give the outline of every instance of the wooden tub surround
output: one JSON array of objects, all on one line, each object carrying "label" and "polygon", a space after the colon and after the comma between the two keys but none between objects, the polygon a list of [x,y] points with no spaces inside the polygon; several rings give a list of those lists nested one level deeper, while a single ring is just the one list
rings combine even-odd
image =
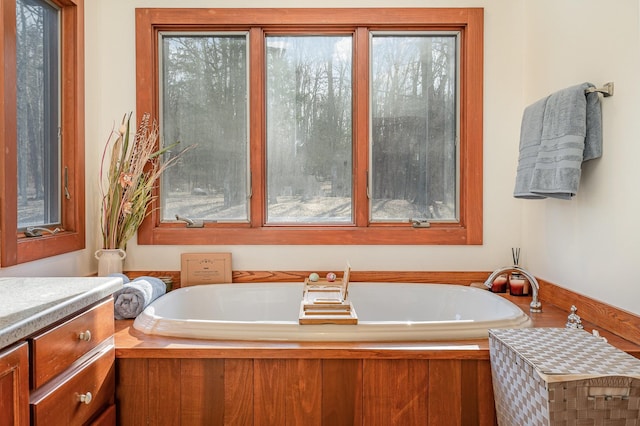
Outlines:
[{"label": "wooden tub surround", "polygon": [[[145,335],[132,328],[132,320],[116,321],[116,390],[118,424],[123,425],[317,425],[335,426],[346,425],[389,426],[434,425],[496,425],[487,339],[440,342],[374,342],[370,343],[211,341]],[[640,358],[640,339],[636,340],[640,322],[637,316],[607,307],[542,281],[540,293],[544,312],[531,315],[535,327],[565,327],[570,305],[564,308],[568,299],[577,306],[586,330],[596,329],[615,346]],[[455,279],[443,279],[438,273],[425,280],[423,272],[419,279],[413,273],[393,274],[396,282],[443,282],[463,284],[482,281],[489,273],[447,273]],[[362,273],[362,278],[354,272],[353,281],[394,280],[382,273]],[[503,295],[527,312],[530,298]],[[266,281],[264,274],[234,274],[234,278],[256,276],[261,278],[239,282]],[[602,317],[612,318],[596,325],[584,319]],[[554,294],[558,294],[562,309],[552,303]],[[281,273],[289,277],[279,281],[293,281],[290,273]]]}]

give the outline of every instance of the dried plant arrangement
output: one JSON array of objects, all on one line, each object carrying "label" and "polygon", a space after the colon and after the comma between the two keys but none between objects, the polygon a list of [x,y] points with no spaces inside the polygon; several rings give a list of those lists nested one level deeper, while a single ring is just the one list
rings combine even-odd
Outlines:
[{"label": "dried plant arrangement", "polygon": [[158,149],[159,128],[155,120],[151,121],[149,112],[143,115],[135,135],[130,135],[131,113],[124,115],[120,127],[116,130],[112,130],[103,151],[99,175],[102,200],[101,213],[102,249],[126,249],[127,243],[137,231],[143,220],[152,211],[150,206],[157,197],[155,190],[161,175],[167,168],[175,164],[179,157],[193,146],[188,147],[163,162],[163,155],[177,146],[180,142]]}]

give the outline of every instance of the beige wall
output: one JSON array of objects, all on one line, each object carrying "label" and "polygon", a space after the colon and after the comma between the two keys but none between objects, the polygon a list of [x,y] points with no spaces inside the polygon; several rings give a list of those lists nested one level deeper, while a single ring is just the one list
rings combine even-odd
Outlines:
[{"label": "beige wall", "polygon": [[603,100],[604,152],[602,158],[585,164],[578,195],[570,202],[547,200],[541,202],[523,201],[522,244],[529,254],[527,264],[538,276],[597,299],[640,314],[640,283],[636,267],[640,261],[640,116],[640,45],[639,4],[637,0],[620,0],[613,2],[602,0],[529,0],[525,2],[526,14],[524,81],[525,85],[525,104],[535,101],[546,93],[560,87],[586,81],[598,84],[615,81],[615,96]]},{"label": "beige wall", "polygon": [[[616,0],[613,16],[606,10],[609,2],[602,0],[484,0],[468,1],[402,0],[394,2],[375,0],[329,0],[321,3],[323,7],[479,7],[485,8],[484,193],[484,244],[480,246],[375,246],[212,246],[137,246],[134,240],[129,246],[126,268],[133,270],[179,270],[179,253],[195,251],[232,251],[234,269],[251,270],[341,270],[347,258],[355,270],[489,270],[511,262],[510,247],[522,246],[522,263],[536,275],[639,314],[640,286],[634,283],[631,269],[633,248],[638,245],[630,236],[639,234],[632,218],[637,215],[639,202],[634,200],[633,181],[639,181],[631,150],[638,150],[637,106],[638,92],[634,74],[638,75],[638,6],[635,0]],[[98,269],[92,255],[98,247],[98,221],[97,172],[102,147],[114,121],[135,106],[134,8],[140,7],[319,7],[319,3],[303,0],[262,1],[258,0],[215,1],[119,0],[86,0],[87,174],[87,250],[39,262],[0,270],[0,275],[85,275]],[[512,195],[516,166],[521,113],[524,106],[554,90],[587,80],[599,83],[615,79],[619,93],[605,101],[605,157],[587,166],[579,197],[569,202],[515,200]],[[621,279],[607,281],[608,293],[599,289],[602,278],[613,277],[612,268],[625,268]],[[575,19],[573,31],[569,34],[564,26]],[[586,267],[579,262],[586,258]]]}]

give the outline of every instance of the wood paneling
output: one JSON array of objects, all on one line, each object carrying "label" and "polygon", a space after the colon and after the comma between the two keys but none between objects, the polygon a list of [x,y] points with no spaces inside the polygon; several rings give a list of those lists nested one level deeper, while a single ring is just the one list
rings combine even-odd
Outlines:
[{"label": "wood paneling", "polygon": [[199,397],[195,393],[191,394],[188,389],[182,389],[180,375],[181,371],[179,359],[150,359],[148,365],[148,393],[146,396],[149,400],[148,405],[149,409],[148,414],[148,424],[160,426],[173,426],[181,424],[181,399],[183,391],[186,392],[184,397]]},{"label": "wood paneling", "polygon": [[393,425],[397,426],[414,425],[429,425],[429,398],[436,395],[429,395],[429,361],[421,360],[405,359],[401,360],[365,360],[363,366],[363,396],[363,420],[366,425]]},{"label": "wood paneling", "polygon": [[[454,272],[448,271],[387,271],[351,271],[350,282],[395,282],[428,283],[465,285],[476,282],[484,282],[491,272],[477,271]],[[257,283],[280,282],[303,282],[312,272],[316,272],[323,276],[328,272],[335,272],[341,277],[342,270],[327,271],[318,270],[314,271],[232,271],[232,283]],[[167,277],[172,278],[172,285],[174,289],[180,287],[180,271],[126,271],[127,276],[132,279],[142,276]]]},{"label": "wood paneling", "polygon": [[181,424],[188,425],[224,425],[225,399],[218,396],[224,394],[225,390],[224,371],[226,362],[222,359],[206,359],[202,360],[188,359],[181,359],[180,364],[180,389],[189,389],[188,393],[181,390],[180,395],[181,409],[180,407]]},{"label": "wood paneling", "polygon": [[286,374],[287,390],[285,410],[286,416],[286,424],[291,426],[304,424],[310,426],[321,426],[322,398],[323,391],[322,384],[322,361],[317,359],[293,359],[291,360],[285,360],[287,373]]},{"label": "wood paneling", "polygon": [[[367,359],[349,360],[297,359],[214,360],[210,359],[119,359],[118,364],[118,420],[120,425],[234,425],[321,426],[364,425],[376,426],[447,425],[495,425],[495,416],[491,414],[492,401],[489,362],[465,360]],[[148,381],[129,380],[133,371]],[[482,404],[490,404],[489,409],[483,408]]]},{"label": "wood paneling", "polygon": [[323,363],[322,386],[322,426],[350,426],[361,425],[363,397],[362,372],[363,360],[355,359],[324,359]]},{"label": "wood paneling", "polygon": [[[475,394],[478,406],[478,424],[488,425],[491,424],[497,424],[497,421],[495,409],[495,404],[493,396],[492,380],[490,362],[489,360],[479,360],[477,363],[477,370],[476,368],[477,380],[476,387],[470,392],[475,392]],[[472,425],[475,424],[471,421],[469,421],[464,424]]]},{"label": "wood paneling", "polygon": [[431,369],[429,377],[429,424],[435,426],[452,426],[461,424],[462,412],[462,382],[461,361],[455,360],[432,360],[430,363]]},{"label": "wood paneling", "polygon": [[258,359],[254,361],[254,424],[257,426],[282,426],[286,425],[285,400],[287,387],[286,376],[286,365],[285,360],[281,359],[275,360],[262,360]]},{"label": "wood paneling", "polygon": [[125,425],[147,425],[147,417],[149,410],[149,398],[134,397],[137,395],[149,395],[149,359],[127,359],[126,361],[118,360],[116,364],[117,381],[116,382],[116,403],[118,408],[117,412],[118,424]]},{"label": "wood paneling", "polygon": [[225,363],[224,380],[225,384],[224,391],[224,401],[225,409],[224,424],[242,426],[249,426],[253,425],[254,386],[253,373],[253,360],[249,359],[226,359]]},{"label": "wood paneling", "polygon": [[540,299],[546,301],[550,301],[555,305],[565,309],[569,311],[571,306],[575,305],[578,309],[577,313],[583,320],[587,320],[598,325],[598,326],[624,337],[630,341],[640,345],[640,317],[631,313],[566,289],[544,280],[539,280],[540,286]]}]

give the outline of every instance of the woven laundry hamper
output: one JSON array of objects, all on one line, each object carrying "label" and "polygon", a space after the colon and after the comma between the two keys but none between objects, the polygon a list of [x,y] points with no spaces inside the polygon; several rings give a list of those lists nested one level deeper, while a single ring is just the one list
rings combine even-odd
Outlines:
[{"label": "woven laundry hamper", "polygon": [[614,347],[603,340],[583,330],[559,328],[529,328],[525,329],[494,329],[489,331],[490,355],[494,395],[499,426],[640,426],[640,360]]}]

